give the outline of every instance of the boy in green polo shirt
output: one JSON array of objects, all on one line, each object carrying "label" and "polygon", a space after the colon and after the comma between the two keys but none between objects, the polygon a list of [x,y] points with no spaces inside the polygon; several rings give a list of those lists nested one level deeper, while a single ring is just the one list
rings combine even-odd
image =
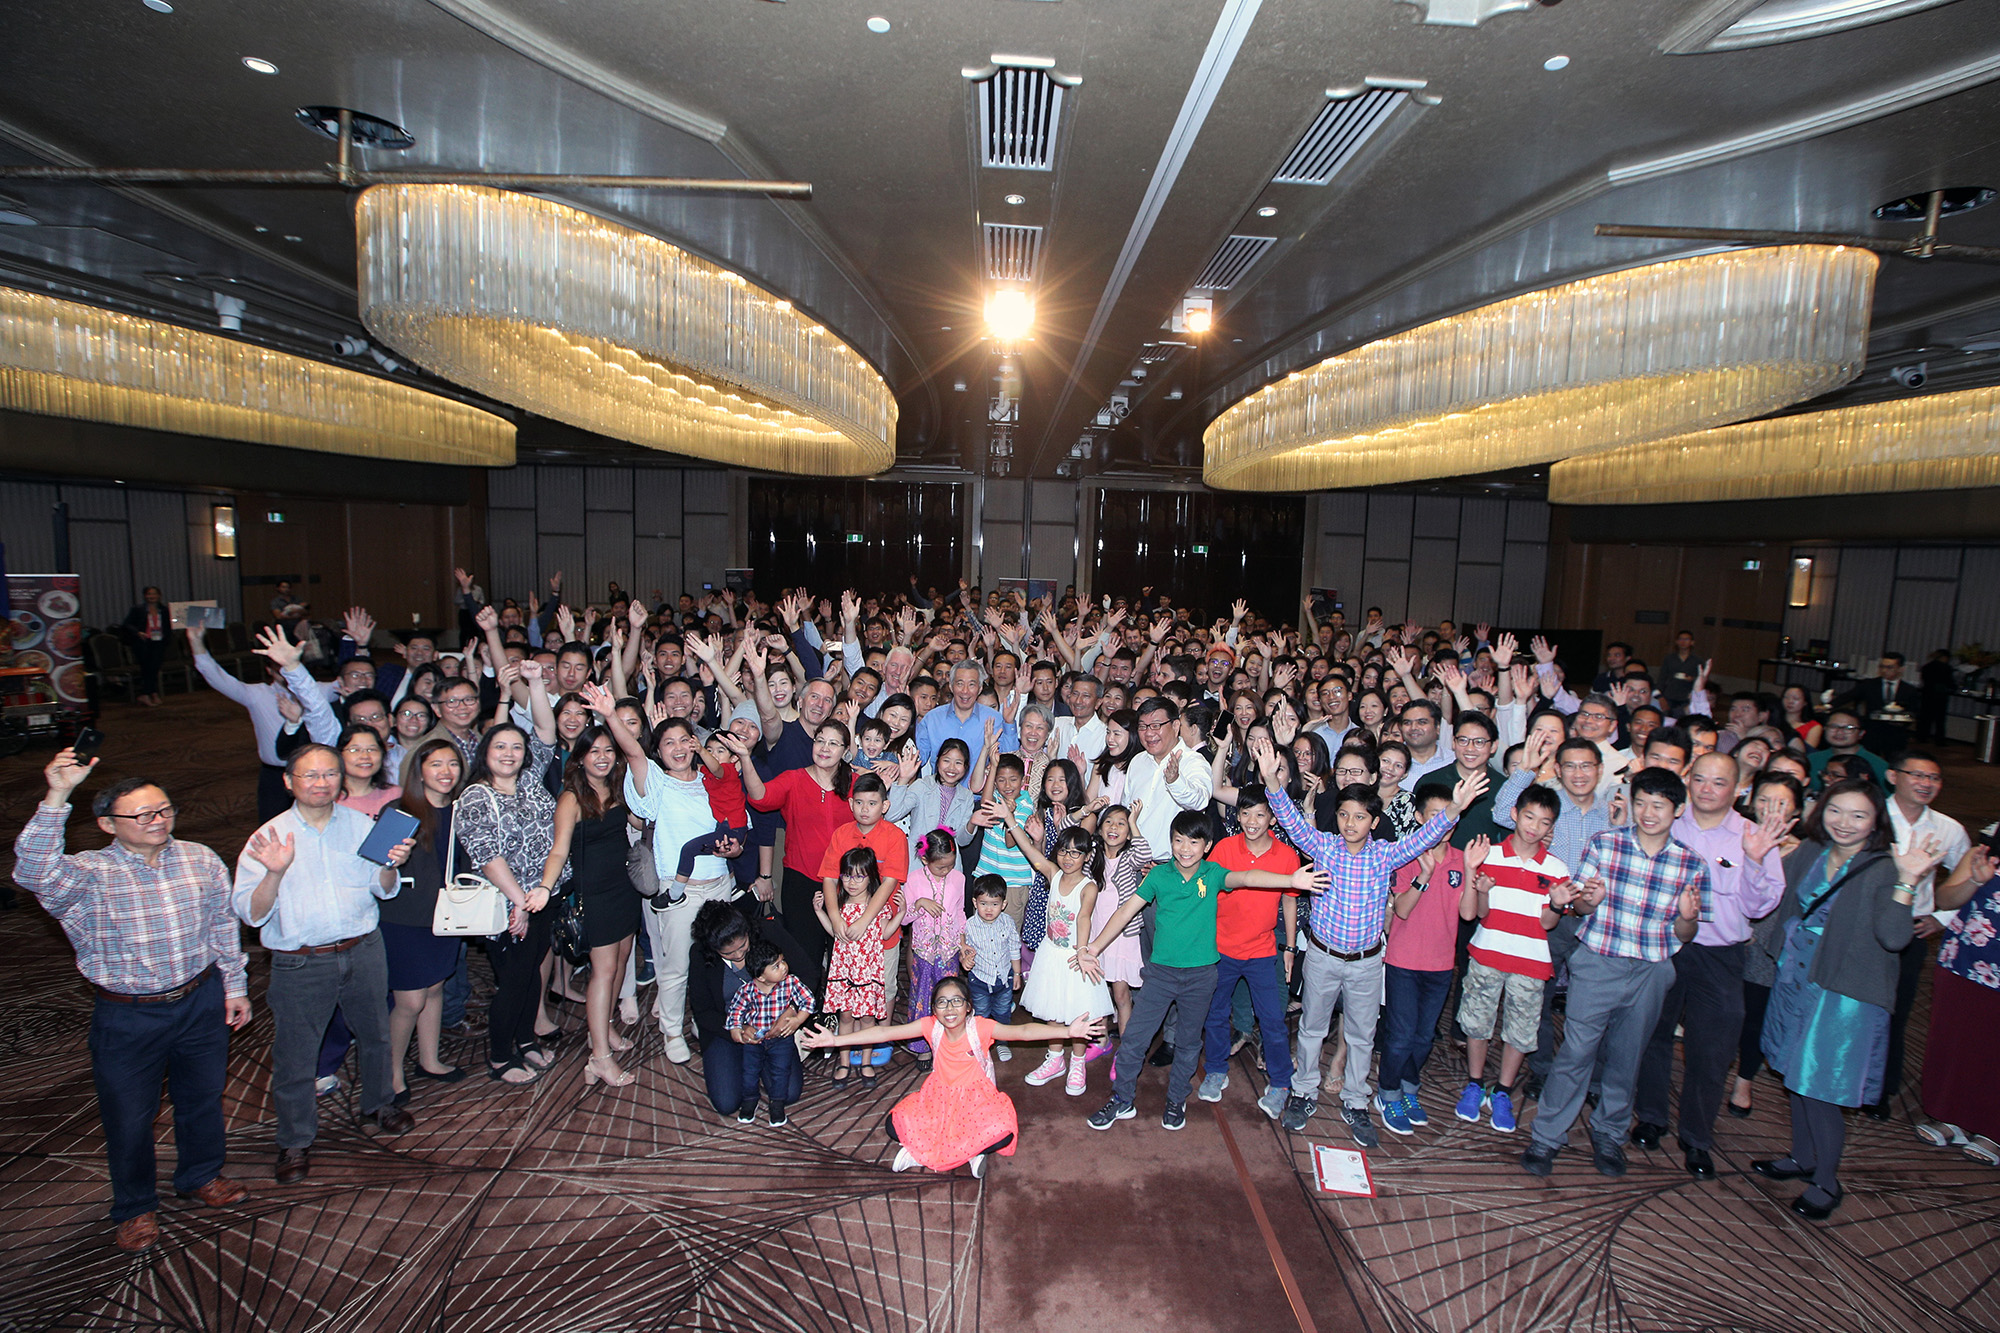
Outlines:
[{"label": "boy in green polo shirt", "polygon": [[1215,990],[1218,957],[1216,906],[1221,893],[1239,888],[1314,891],[1327,887],[1327,875],[1304,867],[1289,875],[1258,871],[1229,871],[1206,859],[1211,846],[1208,817],[1204,811],[1182,811],[1171,825],[1172,861],[1155,867],[1088,945],[1078,950],[1072,965],[1093,981],[1102,979],[1097,952],[1114,940],[1147,902],[1156,905],[1152,953],[1144,965],[1142,985],[1119,1044],[1111,1099],[1087,1120],[1092,1129],[1103,1130],[1135,1114],[1136,1083],[1144,1058],[1170,1007],[1178,1001],[1180,1009],[1162,1128],[1175,1131],[1185,1127],[1185,1104],[1203,1045],[1203,1023]]}]

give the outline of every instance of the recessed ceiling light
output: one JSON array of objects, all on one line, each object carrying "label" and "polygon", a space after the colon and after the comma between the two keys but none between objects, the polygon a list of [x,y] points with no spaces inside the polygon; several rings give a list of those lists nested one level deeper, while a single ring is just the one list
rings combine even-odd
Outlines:
[{"label": "recessed ceiling light", "polygon": [[1543,68],[1548,71],[1553,72],[1565,69],[1570,64],[1570,57],[1558,54],[1550,57],[1544,61]]},{"label": "recessed ceiling light", "polygon": [[277,65],[264,58],[252,56],[244,56],[240,62],[247,68],[261,74],[274,75],[279,72]]},{"label": "recessed ceiling light", "polygon": [[288,234],[283,237],[287,242],[298,243],[302,242],[303,237],[299,235],[294,235]]},{"label": "recessed ceiling light", "polygon": [[1004,202],[1011,206],[1019,206],[1024,205],[1026,201],[1025,196],[1015,193],[1004,196]]},{"label": "recessed ceiling light", "polygon": [[269,227],[262,225],[254,225],[254,231],[259,234],[267,234],[269,231]]},{"label": "recessed ceiling light", "polygon": [[173,5],[166,0],[141,0],[145,7],[155,12],[163,14],[170,14],[175,11]]},{"label": "recessed ceiling light", "polygon": [[873,16],[866,20],[866,27],[872,32],[879,34],[888,32],[892,25],[887,18],[880,16]]},{"label": "recessed ceiling light", "polygon": [[1266,218],[1275,216],[1278,210],[1275,206],[1266,205],[1261,207],[1256,210],[1257,216]]},{"label": "recessed ceiling light", "polygon": [[941,331],[952,331],[952,326],[940,326]]}]

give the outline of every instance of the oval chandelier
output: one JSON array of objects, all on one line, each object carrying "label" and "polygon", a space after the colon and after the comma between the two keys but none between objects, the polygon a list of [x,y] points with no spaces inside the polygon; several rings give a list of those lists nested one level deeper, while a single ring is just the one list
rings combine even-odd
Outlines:
[{"label": "oval chandelier", "polygon": [[1549,472],[1549,501],[1568,504],[1637,504],[1937,490],[2000,485],[2000,387],[1986,387],[1771,418],[1589,455],[1557,464]]},{"label": "oval chandelier", "polygon": [[0,406],[38,414],[216,438],[384,459],[465,465],[511,466],[515,459],[515,426],[503,418],[455,400],[346,368],[186,327],[14,289],[0,289]]},{"label": "oval chandelier", "polygon": [[1827,391],[1851,379],[1863,364],[1877,256],[1865,250],[1824,246],[1788,246],[1696,256],[1610,273],[1493,303],[1370,343],[1275,382],[1224,411],[1204,432],[1204,480],[1217,488],[1272,491],[1364,486],[1505,469],[1674,435],[1759,415]]},{"label": "oval chandelier", "polygon": [[504,191],[449,185],[379,185],[362,192],[356,203],[361,319],[384,341],[436,374],[538,414],[639,445],[747,467],[808,475],[862,476],[882,471],[894,462],[897,404],[882,377],[839,337],[738,275],[661,240],[552,201]]}]

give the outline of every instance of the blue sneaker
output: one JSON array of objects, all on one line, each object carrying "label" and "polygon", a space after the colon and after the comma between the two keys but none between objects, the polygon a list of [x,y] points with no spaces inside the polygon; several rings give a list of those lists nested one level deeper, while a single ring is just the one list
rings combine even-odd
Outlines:
[{"label": "blue sneaker", "polygon": [[1509,1094],[1505,1091],[1496,1089],[1491,1095],[1488,1103],[1491,1127],[1497,1132],[1512,1133],[1517,1129],[1516,1121]]},{"label": "blue sneaker", "polygon": [[1412,1126],[1420,1128],[1429,1125],[1428,1117],[1415,1094],[1406,1094],[1402,1099],[1401,1108],[1405,1117]]},{"label": "blue sneaker", "polygon": [[1410,1135],[1414,1131],[1403,1111],[1403,1098],[1390,1098],[1379,1092],[1376,1097],[1376,1104],[1386,1128],[1393,1133],[1404,1136]]},{"label": "blue sneaker", "polygon": [[1478,1123],[1485,1100],[1485,1091],[1479,1082],[1469,1082],[1454,1111],[1457,1118],[1468,1123]]}]

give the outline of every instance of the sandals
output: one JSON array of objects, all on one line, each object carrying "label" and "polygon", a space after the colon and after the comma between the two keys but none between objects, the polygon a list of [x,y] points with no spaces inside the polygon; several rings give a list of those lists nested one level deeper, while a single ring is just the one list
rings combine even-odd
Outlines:
[{"label": "sandals", "polygon": [[1973,1142],[1959,1126],[1944,1122],[1921,1122],[1914,1126],[1914,1132],[1919,1139],[1932,1146],[1941,1148],[1964,1147]]},{"label": "sandals", "polygon": [[1976,1135],[1964,1146],[1963,1151],[1967,1157],[1989,1166],[2000,1166],[2000,1144],[1985,1135]]},{"label": "sandals", "polygon": [[524,1044],[521,1049],[521,1058],[525,1063],[538,1071],[544,1071],[554,1064],[557,1058],[555,1054],[544,1047],[538,1041]]},{"label": "sandals", "polygon": [[[517,1060],[504,1065],[488,1065],[489,1075],[493,1080],[512,1085],[519,1086],[535,1082],[543,1075],[540,1069],[530,1070],[521,1061]],[[513,1078],[509,1075],[520,1075]]]}]

